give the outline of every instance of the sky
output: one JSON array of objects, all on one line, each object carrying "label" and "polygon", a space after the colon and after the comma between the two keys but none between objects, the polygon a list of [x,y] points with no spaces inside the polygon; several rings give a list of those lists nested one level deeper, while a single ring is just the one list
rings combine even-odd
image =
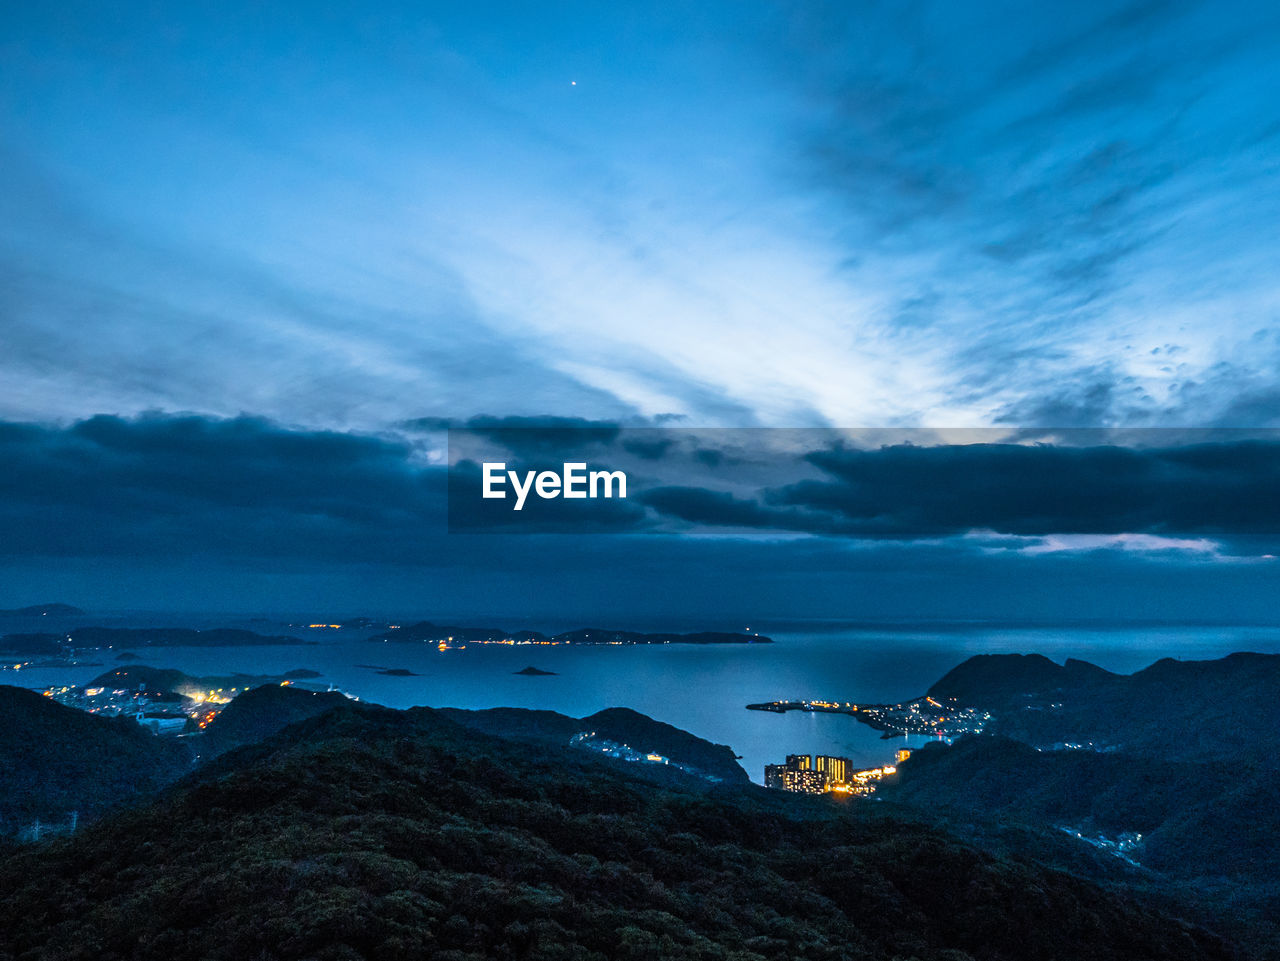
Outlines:
[{"label": "sky", "polygon": [[[1058,7],[981,3],[273,4],[8,5],[0,21],[0,441],[9,469],[0,481],[0,605],[60,599],[105,607],[297,608],[311,605],[522,612],[534,605],[640,614],[668,604],[674,618],[755,607],[814,615],[1117,615],[1114,585],[1143,616],[1257,618],[1271,589],[1268,486],[1275,474],[1266,429],[1280,427],[1280,149],[1280,8],[1256,2],[1079,3]],[[983,443],[1082,443],[1047,431],[1074,428],[1171,432],[1100,435],[1083,444],[1141,450],[1121,467],[1076,475],[1098,452],[1070,460],[1074,488],[1028,466],[1039,500],[997,481],[1005,451],[942,449],[925,469],[896,451],[863,453],[889,520],[871,527],[830,438],[780,459],[774,477],[727,477],[672,458],[612,534],[472,536],[446,530],[439,428],[491,418],[656,429],[984,428]],[[919,513],[922,469],[949,478],[947,508]],[[1206,456],[1190,489],[1200,500],[1168,496]]]}]

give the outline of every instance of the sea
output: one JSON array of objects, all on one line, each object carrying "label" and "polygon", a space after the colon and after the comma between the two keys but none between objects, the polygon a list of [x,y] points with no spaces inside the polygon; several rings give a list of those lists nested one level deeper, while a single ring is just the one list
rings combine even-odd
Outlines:
[{"label": "sea", "polygon": [[[1280,628],[1202,626],[1110,627],[880,626],[827,624],[822,630],[771,632],[772,644],[588,646],[525,646],[479,645],[444,652],[427,645],[371,642],[343,632],[308,645],[203,648],[154,647],[138,650],[141,660],[126,663],[178,669],[192,675],[281,674],[300,667],[321,673],[307,685],[336,688],[366,701],[397,708],[423,706],[477,709],[500,706],[546,709],[581,718],[608,707],[628,707],[733,749],[753,781],[762,782],[765,764],[780,763],[787,754],[826,754],[849,757],[860,767],[891,763],[896,749],[921,746],[923,737],[882,739],[880,733],[844,715],[796,712],[781,714],[746,710],[747,703],[791,699],[892,703],[919,696],[947,671],[975,653],[1040,653],[1058,661],[1079,657],[1116,672],[1131,673],[1161,658],[1210,659],[1238,651],[1280,653]],[[50,685],[82,684],[120,662],[112,651],[88,659],[102,664],[3,672],[0,682],[39,689]],[[417,676],[386,676],[375,669],[405,669]],[[529,665],[552,675],[529,676],[516,673]]]}]

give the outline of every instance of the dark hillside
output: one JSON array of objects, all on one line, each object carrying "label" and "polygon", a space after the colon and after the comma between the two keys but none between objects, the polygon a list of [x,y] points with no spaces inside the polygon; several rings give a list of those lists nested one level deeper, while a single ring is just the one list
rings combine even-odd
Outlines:
[{"label": "dark hillside", "polygon": [[317,692],[276,684],[269,684],[254,688],[239,695],[218,714],[195,745],[203,761],[241,746],[262,741],[291,724],[318,715],[349,701],[343,694],[334,692]]},{"label": "dark hillside", "polygon": [[947,698],[991,712],[995,717],[988,731],[1040,746],[1078,742],[1173,760],[1218,763],[1228,760],[1280,767],[1280,655],[1238,653],[1213,661],[1162,660],[1132,675],[1117,675],[1077,659],[1059,665],[1040,655],[979,655],[966,660],[932,686],[929,693],[936,698]]},{"label": "dark hillside", "polygon": [[189,768],[189,754],[181,744],[155,736],[131,719],[96,716],[55,702],[39,694],[19,688],[0,686],[0,834],[11,834],[39,820],[51,825],[62,824],[75,811],[84,822],[114,807],[134,801],[181,776]]},{"label": "dark hillside", "polygon": [[686,765],[729,784],[746,784],[750,778],[737,762],[731,747],[711,743],[685,731],[626,708],[610,708],[580,719],[552,712],[505,708],[472,711],[445,708],[441,713],[469,728],[504,737],[530,738],[550,744],[564,745],[577,734],[588,732],[600,738],[628,745],[636,750],[661,754],[675,763]]},{"label": "dark hillside", "polygon": [[75,838],[21,852],[0,862],[0,957],[48,961],[209,959],[414,961],[682,959],[753,961],[916,958],[924,961],[1228,960],[1232,951],[1212,937],[1077,878],[986,856],[929,828],[823,802],[740,788],[708,793],[656,787],[617,769],[468,730],[428,709],[405,713],[343,704],[256,745],[225,755],[152,806],[102,822]]}]

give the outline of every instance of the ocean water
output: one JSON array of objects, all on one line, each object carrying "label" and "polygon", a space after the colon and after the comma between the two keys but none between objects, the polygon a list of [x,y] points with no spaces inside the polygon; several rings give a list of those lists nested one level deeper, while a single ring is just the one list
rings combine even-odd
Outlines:
[{"label": "ocean water", "polygon": [[[746,703],[792,698],[891,703],[921,694],[946,671],[975,653],[1039,652],[1059,661],[1076,656],[1121,673],[1137,670],[1162,657],[1211,658],[1242,650],[1280,653],[1280,628],[996,629],[987,627],[937,632],[854,628],[816,633],[775,633],[773,645],[516,647],[483,645],[443,652],[429,646],[369,642],[343,638],[322,641],[319,645],[240,648],[147,648],[139,662],[198,675],[236,673],[274,674],[305,667],[322,673],[314,683],[331,684],[364,700],[399,708],[422,705],[473,708],[504,706],[549,709],[580,718],[606,707],[626,706],[734,749],[752,779],[762,781],[764,764],[780,762],[789,752],[844,755],[870,767],[892,760],[895,749],[921,744],[921,738],[881,740],[879,733],[846,716],[746,711]],[[83,683],[117,663],[112,652],[102,652],[106,667],[32,669],[0,675],[0,682],[37,688],[52,684]],[[391,678],[359,665],[409,669],[421,676]],[[556,676],[521,676],[514,673],[530,664]]]}]

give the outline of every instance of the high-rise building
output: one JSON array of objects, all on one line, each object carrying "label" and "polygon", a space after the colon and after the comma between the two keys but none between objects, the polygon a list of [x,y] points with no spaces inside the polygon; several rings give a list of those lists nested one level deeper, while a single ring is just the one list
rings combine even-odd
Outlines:
[{"label": "high-rise building", "polygon": [[912,753],[910,749],[900,749],[896,752],[895,759],[897,764],[900,764],[909,758]]},{"label": "high-rise building", "polygon": [[829,780],[825,773],[809,769],[786,769],[783,774],[783,789],[790,791],[802,793],[824,793],[829,788]]},{"label": "high-rise building", "polygon": [[766,788],[777,789],[781,790],[786,789],[786,774],[790,768],[785,764],[774,764],[765,766],[764,784]]},{"label": "high-rise building", "polygon": [[828,790],[833,780],[826,771],[814,770],[809,755],[788,755],[785,764],[777,765],[766,765],[765,770],[765,787],[803,793],[822,793]]},{"label": "high-rise building", "polygon": [[[896,767],[889,765],[856,771],[850,758],[821,755],[788,755],[785,764],[765,765],[765,787],[802,793],[817,793],[834,792],[841,795],[867,796],[874,792],[882,779],[896,773]],[[899,763],[911,753],[904,749],[897,752]]]},{"label": "high-rise building", "polygon": [[814,769],[827,775],[828,781],[832,783],[845,783],[849,781],[852,770],[852,762],[849,758],[830,756],[820,756],[814,756]]}]

